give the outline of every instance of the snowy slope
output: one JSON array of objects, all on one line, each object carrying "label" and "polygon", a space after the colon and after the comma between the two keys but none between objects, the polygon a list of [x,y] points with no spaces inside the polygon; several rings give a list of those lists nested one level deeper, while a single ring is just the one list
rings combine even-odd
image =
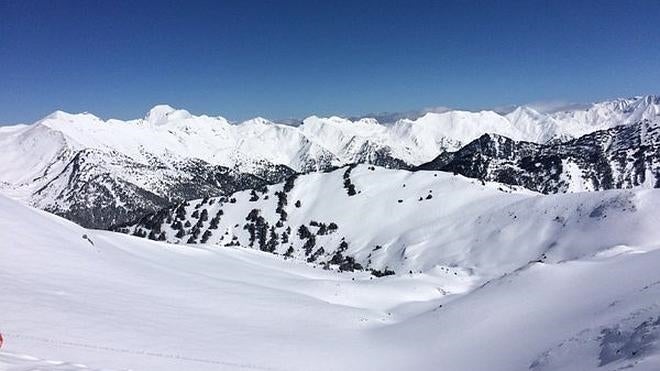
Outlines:
[{"label": "snowy slope", "polygon": [[660,97],[646,96],[596,103],[584,109],[541,114],[528,107],[521,107],[506,115],[501,115],[492,111],[470,112],[464,111],[430,112],[416,119],[402,119],[392,126],[381,125],[374,119],[361,119],[354,121],[337,117],[322,118],[314,116],[307,118],[297,127],[277,124],[262,118],[256,118],[234,125],[222,117],[196,116],[186,111],[163,105],[152,108],[143,119],[124,121],[112,119],[105,121],[89,113],[73,114],[57,111],[32,125],[4,128],[0,133],[0,140],[5,146],[15,143],[11,156],[3,157],[2,167],[3,180],[18,183],[29,175],[9,173],[5,166],[33,165],[28,168],[38,173],[42,170],[37,162],[9,164],[9,159],[18,160],[15,151],[28,151],[30,143],[47,143],[39,154],[42,162],[48,162],[65,143],[73,150],[90,148],[102,150],[113,150],[138,160],[145,160],[149,156],[169,155],[203,160],[212,164],[248,170],[256,163],[264,162],[285,165],[299,171],[313,170],[327,166],[344,164],[367,158],[376,150],[389,152],[394,158],[416,165],[430,160],[443,150],[454,150],[486,133],[498,134],[517,140],[543,142],[556,138],[576,137],[595,131],[638,122],[645,119],[657,120],[660,113]]},{"label": "snowy slope", "polygon": [[598,130],[602,130],[612,128],[619,125],[628,125],[644,120],[657,121],[660,114],[660,96],[640,96],[631,98],[623,98],[607,101],[595,103],[583,109],[570,110],[551,113],[550,117],[561,125],[558,135],[569,135],[572,137],[577,137]]},{"label": "snowy slope", "polygon": [[[621,244],[648,247],[660,242],[660,231],[656,225],[660,200],[660,192],[618,190],[603,192],[551,195],[547,196],[497,183],[485,183],[444,172],[391,170],[363,165],[345,167],[329,173],[313,173],[289,179],[286,183],[271,186],[265,191],[242,191],[228,197],[193,200],[151,215],[121,230],[136,235],[178,243],[204,243],[221,246],[241,245],[296,258],[330,268],[388,270],[400,273],[425,271],[436,266],[446,267],[447,271],[459,275],[470,274],[491,278],[519,268],[531,261],[557,262],[592,255],[608,247]],[[349,195],[352,186],[355,194]]]},{"label": "snowy slope", "polygon": [[[382,125],[374,119],[364,118],[352,120],[335,117],[308,117],[297,127],[275,123],[259,117],[235,125],[221,117],[198,116],[166,105],[155,106],[141,120],[103,120],[89,113],[72,114],[56,111],[34,124],[1,128],[0,137],[0,192],[91,227],[106,227],[128,220],[126,214],[141,215],[184,199],[227,194],[260,181],[247,178],[258,177],[263,184],[279,182],[293,173],[325,170],[351,163],[368,163],[391,168],[408,168],[428,162],[445,151],[455,151],[486,133],[501,135],[516,140],[539,142],[570,138],[619,125],[634,125],[642,120],[657,122],[660,109],[660,97],[648,96],[597,103],[585,108],[542,114],[528,107],[521,107],[505,115],[490,111],[471,112],[459,111],[430,112],[414,119],[402,119],[391,125]],[[82,173],[77,165],[83,157],[90,173]]]},{"label": "snowy slope", "polygon": [[[161,128],[163,107],[155,107],[145,120],[128,123],[112,120],[104,122],[90,114],[73,115],[57,111],[34,125],[15,130],[0,132],[0,192],[91,227],[106,228],[185,199],[231,193],[237,190],[273,182],[293,173],[292,169],[263,162],[264,167],[251,171],[255,176],[197,158],[195,150],[203,149],[213,128],[191,136],[192,140],[185,141],[162,134]],[[184,132],[206,126],[193,122],[181,126]],[[178,118],[188,117],[181,112],[171,112]]]},{"label": "snowy slope", "polygon": [[[496,198],[516,198],[516,202],[489,203],[494,191],[458,184],[435,209],[452,207],[472,194],[473,205],[502,218],[516,204],[529,229],[523,240],[505,226],[517,222],[503,221],[502,238],[494,235],[482,245],[436,247],[438,262],[456,262],[453,267],[427,265],[422,273],[404,273],[377,279],[361,272],[337,273],[250,249],[166,244],[104,231],[87,230],[65,220],[25,206],[0,196],[0,307],[0,330],[6,341],[0,352],[0,370],[48,369],[225,370],[343,370],[350,369],[373,370],[590,370],[613,369],[656,370],[660,365],[660,249],[660,238],[652,227],[659,223],[657,191],[622,191],[554,196],[500,193]],[[555,253],[542,262],[531,262],[515,269],[524,256],[536,256],[536,234],[554,235],[560,241]],[[541,217],[545,200],[556,207],[554,211],[573,218],[562,221],[563,229],[552,230]],[[448,229],[427,238],[463,236]],[[362,187],[360,168],[354,170],[356,189]],[[500,247],[510,238],[515,242],[515,249]],[[465,219],[454,221],[454,227],[471,219],[467,210]],[[491,278],[478,274],[487,272],[505,273]],[[624,205],[610,202],[618,194]],[[378,189],[362,189],[364,197]],[[407,184],[422,182],[405,176]],[[327,208],[320,198],[316,207]]]}]

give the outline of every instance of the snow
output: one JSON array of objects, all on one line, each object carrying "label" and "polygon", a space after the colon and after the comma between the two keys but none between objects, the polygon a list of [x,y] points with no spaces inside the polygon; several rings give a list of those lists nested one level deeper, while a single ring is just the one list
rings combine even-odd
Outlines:
[{"label": "snow", "polygon": [[[308,257],[302,249],[305,241],[295,236],[299,226],[306,225],[314,231],[311,221],[328,224],[334,222],[338,227],[337,232],[316,236],[316,249],[323,246],[325,253],[318,261],[319,265],[331,258],[344,239],[349,244],[346,252],[362,265],[381,270],[387,267],[398,273],[425,271],[441,266],[462,277],[470,274],[487,280],[517,269],[532,261],[541,259],[556,262],[590,256],[607,247],[625,244],[651,249],[660,239],[660,231],[652,221],[659,220],[655,209],[660,207],[660,193],[650,190],[617,190],[593,193],[542,195],[523,189],[490,182],[482,183],[476,180],[437,171],[419,171],[413,172],[358,165],[349,174],[358,194],[349,197],[343,185],[346,167],[329,173],[313,173],[299,176],[287,197],[287,219],[277,233],[289,226],[292,230],[290,242],[278,244],[277,253],[284,254],[290,244],[297,250],[293,256],[303,260]],[[200,225],[202,234],[209,227],[211,219],[222,209],[223,214],[207,243],[223,246],[235,238],[245,247],[248,243],[250,234],[245,228],[246,216],[255,208],[272,227],[281,218],[276,212],[278,201],[276,193],[282,190],[282,185],[274,185],[256,201],[250,202],[251,191],[233,193],[236,203],[220,202],[199,207],[207,210],[210,219]],[[160,228],[171,242],[186,243],[191,235],[178,239],[171,223],[164,221]],[[191,216],[202,200],[191,200],[186,210],[187,220],[194,226],[198,220]],[[294,206],[299,199],[301,207]]]},{"label": "snow", "polygon": [[[417,261],[416,271],[375,279],[365,272],[343,273],[318,269],[306,263],[240,247],[230,248],[213,245],[173,245],[105,231],[86,230],[70,222],[0,196],[0,307],[0,327],[6,342],[0,352],[0,369],[129,369],[152,370],[208,369],[335,370],[354,369],[377,370],[529,370],[624,368],[650,370],[660,368],[660,270],[659,192],[655,190],[626,190],[546,196],[514,189],[500,191],[497,184],[482,185],[459,176],[436,177],[434,172],[374,171],[359,165],[350,175],[360,193],[351,197],[328,194],[341,179],[341,171],[325,174],[310,174],[291,191],[292,199],[301,198],[308,208],[289,209],[290,219],[329,216],[337,217],[339,229],[357,241],[405,239]],[[420,202],[410,195],[433,190],[433,199]],[[468,238],[485,238],[480,245]],[[309,199],[312,191],[316,194],[327,196]],[[238,195],[237,207],[246,202]],[[541,252],[549,256],[535,261]]]},{"label": "snow", "polygon": [[29,355],[21,354],[17,354],[6,352],[0,352],[0,366],[3,370],[10,371],[42,370],[65,371],[94,370],[85,365],[62,361],[44,360]]},{"label": "snow", "polygon": [[153,125],[162,125],[172,121],[186,120],[192,117],[190,113],[184,110],[178,110],[168,105],[158,105],[153,107],[145,117],[145,121],[146,121]]},{"label": "snow", "polygon": [[314,170],[322,161],[341,166],[369,155],[362,152],[385,149],[394,157],[415,166],[430,161],[443,151],[457,149],[485,133],[499,134],[518,140],[542,142],[557,138],[570,138],[617,125],[633,123],[643,119],[659,120],[660,98],[647,96],[596,103],[588,107],[549,113],[540,113],[529,107],[520,107],[505,115],[490,111],[471,112],[454,110],[438,113],[430,112],[416,119],[401,119],[393,125],[380,125],[375,119],[365,118],[353,121],[335,116],[326,118],[312,116],[304,119],[301,125],[296,127],[275,123],[263,118],[256,118],[234,125],[222,117],[197,116],[186,111],[166,105],[155,106],[146,114],[145,118],[125,121],[113,119],[105,121],[89,113],[73,114],[57,111],[29,126],[3,127],[0,131],[0,144],[4,150],[0,154],[0,181],[25,188],[24,195],[30,192],[28,181],[43,174],[48,165],[58,161],[59,155],[89,148],[122,153],[137,162],[144,162],[149,156],[156,157],[198,158],[210,163],[231,167],[244,171],[255,171],[257,164],[264,161],[288,166],[298,171]]},{"label": "snow", "polygon": [[566,192],[585,192],[594,191],[594,185],[583,180],[585,179],[579,166],[573,162],[569,160],[562,160],[562,167],[564,170],[560,176],[560,181],[567,185]]},{"label": "snow", "polygon": [[[299,248],[292,260],[246,247],[247,233],[242,227],[247,213],[257,207],[271,224],[275,224],[278,185],[269,187],[267,200],[249,201],[249,192],[236,193],[237,203],[208,206],[211,217],[221,206],[225,212],[217,230],[239,238],[243,246],[228,248],[218,232],[206,245],[168,244],[105,231],[89,230],[6,197],[24,201],[62,172],[79,150],[92,149],[89,156],[109,153],[141,163],[192,158],[254,172],[262,161],[303,169],[318,168],[321,161],[339,165],[355,160],[364,148],[387,148],[394,157],[416,164],[430,160],[443,150],[455,149],[486,132],[537,142],[573,136],[643,119],[658,120],[659,97],[638,97],[598,103],[574,110],[544,113],[523,106],[504,116],[491,111],[429,113],[416,119],[403,119],[388,127],[375,120],[309,117],[297,128],[257,118],[236,125],[221,117],[198,116],[163,104],[155,107],[142,119],[105,121],[89,113],[75,114],[57,111],[34,124],[0,128],[0,315],[0,332],[6,340],[0,352],[1,370],[51,369],[56,370],[103,369],[177,370],[256,369],[291,370],[539,370],[660,369],[660,354],[660,191],[656,189],[617,190],[587,193],[589,185],[571,184],[573,194],[543,195],[513,187],[430,171],[413,172],[356,166],[349,175],[358,193],[349,197],[342,185],[345,168],[329,173],[313,173],[299,177],[288,195],[288,224],[294,227],[316,221],[340,225],[336,233],[318,237],[317,243],[332,252],[344,237],[350,243],[346,253],[378,269],[393,268],[398,274],[377,279],[364,271],[339,273],[306,263]],[[99,169],[112,175],[125,170],[119,161]],[[131,181],[147,189],[150,181],[135,173]],[[567,176],[577,176],[575,164],[563,163]],[[647,172],[643,188],[651,188],[655,177]],[[194,200],[185,214],[193,213]]]},{"label": "snow", "polygon": [[[438,148],[453,151],[486,133],[490,133],[502,135],[519,140],[526,139],[525,134],[517,128],[506,118],[492,111],[469,112],[465,111],[449,111],[441,113],[428,113],[415,120],[404,119],[397,122],[393,128],[394,133],[404,141],[410,148],[417,148],[420,153],[417,157],[429,161],[439,154]],[[420,160],[416,158],[406,159],[415,164]]]},{"label": "snow", "polygon": [[[125,369],[215,369],[222,367],[229,369],[315,369],[325,364],[331,369],[373,362],[366,358],[359,360],[336,357],[343,352],[350,354],[369,347],[367,329],[395,320],[387,312],[401,303],[423,301],[441,296],[436,287],[443,281],[440,276],[394,279],[379,285],[361,275],[338,274],[315,269],[305,264],[288,262],[253,250],[177,247],[107,232],[85,230],[69,222],[1,198],[0,203],[0,226],[3,238],[0,260],[3,289],[0,299],[4,312],[0,328],[6,340],[3,350],[15,354],[28,354],[42,359],[73,360],[94,367]],[[82,238],[84,233],[95,245]]]}]

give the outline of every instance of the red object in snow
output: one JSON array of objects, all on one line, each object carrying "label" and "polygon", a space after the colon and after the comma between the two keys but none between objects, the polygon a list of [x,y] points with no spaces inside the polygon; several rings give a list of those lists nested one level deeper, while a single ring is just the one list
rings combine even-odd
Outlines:
[{"label": "red object in snow", "polygon": [[3,342],[3,338],[1,332],[0,334],[0,348],[2,348]]}]

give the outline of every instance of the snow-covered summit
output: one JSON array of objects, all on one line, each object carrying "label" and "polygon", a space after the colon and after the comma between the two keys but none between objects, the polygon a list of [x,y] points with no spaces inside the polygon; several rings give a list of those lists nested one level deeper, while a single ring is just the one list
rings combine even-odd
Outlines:
[{"label": "snow-covered summit", "polygon": [[[238,157],[252,162],[266,160],[302,171],[307,170],[301,166],[311,158],[320,163],[321,157],[332,158],[333,165],[345,164],[357,158],[370,157],[364,151],[384,151],[393,157],[414,166],[429,161],[443,151],[455,150],[486,133],[500,134],[512,139],[542,143],[558,138],[563,139],[578,137],[587,133],[623,124],[635,123],[645,119],[654,121],[660,118],[660,96],[641,96],[596,103],[587,107],[542,114],[530,107],[521,106],[506,114],[486,110],[477,112],[454,110],[427,113],[415,119],[401,119],[392,125],[382,125],[374,118],[347,119],[336,116],[327,117],[311,116],[306,118],[296,127],[276,123],[259,116],[233,125],[223,117],[196,116],[187,111],[163,104],[154,107],[141,119],[124,121],[113,119],[105,121],[89,113],[74,114],[57,111],[36,122],[62,134],[85,148],[110,148],[124,153],[149,152],[159,157],[165,150],[227,166],[239,165],[231,159]],[[143,122],[149,125],[135,125]]]},{"label": "snow-covered summit", "polygon": [[[324,170],[350,163],[367,163],[392,168],[409,168],[429,162],[442,153],[459,149],[486,133],[501,135],[519,141],[542,143],[559,139],[565,140],[619,125],[632,125],[642,120],[659,121],[660,99],[654,95],[596,103],[589,106],[548,113],[543,113],[530,107],[520,107],[506,114],[488,110],[476,112],[453,110],[430,112],[413,119],[403,118],[390,125],[382,125],[375,118],[307,117],[297,126],[286,125],[258,117],[235,124],[220,116],[197,115],[165,104],[155,106],[142,118],[132,120],[102,119],[90,113],[70,113],[56,111],[33,124],[0,129],[0,191],[34,203],[35,192],[47,193],[44,187],[53,185],[53,179],[70,170],[74,159],[103,160],[93,168],[117,172],[109,175],[113,180],[135,184],[137,171],[106,165],[120,161],[159,179],[163,172],[181,168],[181,164],[203,163],[204,173],[217,166],[275,181],[290,173]],[[142,188],[149,184],[148,191],[169,199],[163,192],[168,188],[150,180],[142,180],[135,186]],[[182,178],[194,180],[193,166],[187,165],[188,173]]]},{"label": "snow-covered summit", "polygon": [[168,105],[157,105],[150,110],[145,117],[145,120],[151,124],[156,125],[162,125],[167,123],[171,121],[179,121],[188,119],[192,117],[192,116],[188,111],[184,110],[178,110]]}]

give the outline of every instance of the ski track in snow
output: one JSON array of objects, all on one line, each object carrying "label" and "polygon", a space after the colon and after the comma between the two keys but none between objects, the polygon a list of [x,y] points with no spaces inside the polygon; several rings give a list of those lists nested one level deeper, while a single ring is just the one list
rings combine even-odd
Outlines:
[{"label": "ski track in snow", "polygon": [[[174,360],[184,363],[188,362],[215,365],[229,367],[238,369],[269,370],[276,371],[280,369],[254,365],[247,363],[241,363],[201,358],[190,357],[179,354],[174,354],[162,353],[145,350],[122,348],[80,342],[66,341],[58,340],[54,338],[48,338],[21,334],[7,333],[2,334],[9,341],[22,340],[28,342],[40,343],[49,346],[57,348],[65,348],[69,347],[88,350],[121,354],[125,354]],[[3,360],[3,354],[7,358],[13,357],[20,360],[24,360],[33,361],[38,360],[33,357],[22,355],[13,355],[9,353],[0,352],[0,366],[2,366]],[[80,368],[87,369],[87,366],[76,364],[67,364],[66,362],[50,361],[44,361],[47,365],[58,366]]]}]

